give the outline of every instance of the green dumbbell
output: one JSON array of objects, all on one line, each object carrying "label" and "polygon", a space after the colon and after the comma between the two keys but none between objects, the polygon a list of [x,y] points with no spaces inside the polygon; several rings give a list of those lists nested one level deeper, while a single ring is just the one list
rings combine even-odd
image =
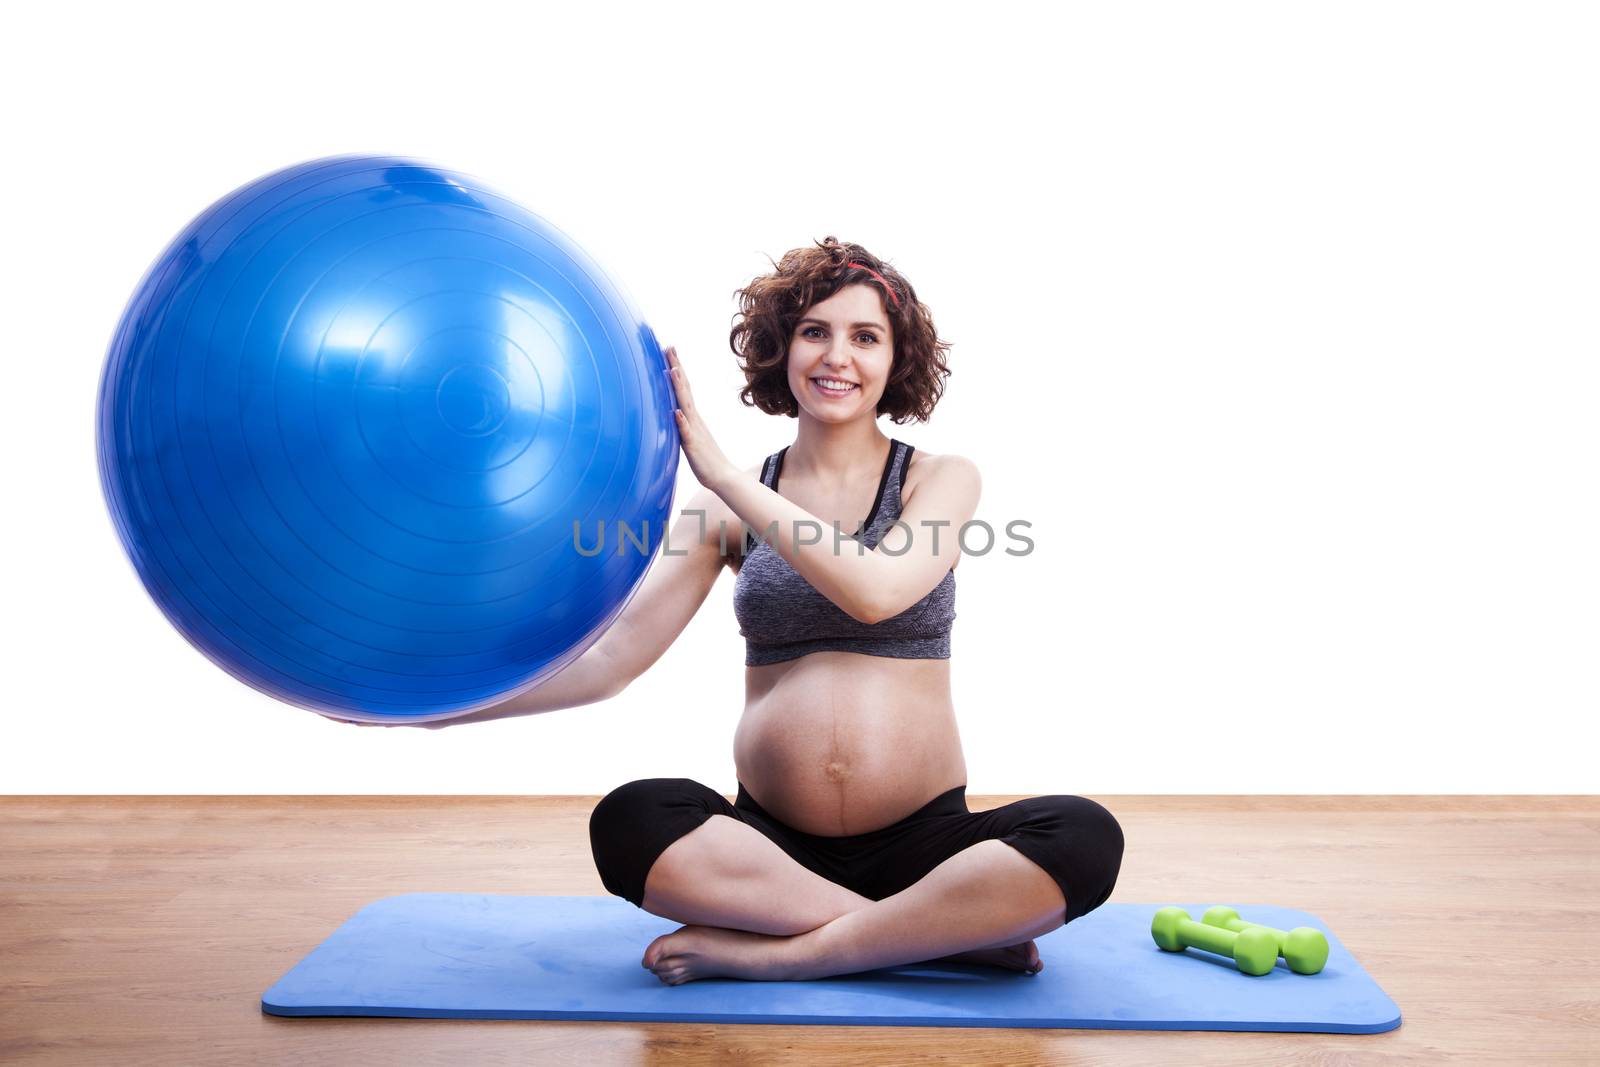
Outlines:
[{"label": "green dumbbell", "polygon": [[1235,932],[1193,921],[1185,911],[1176,907],[1165,907],[1156,911],[1150,932],[1157,945],[1165,951],[1180,952],[1187,947],[1194,947],[1233,958],[1241,972],[1256,976],[1265,975],[1274,969],[1278,954],[1278,941],[1262,928],[1247,926],[1243,931]]},{"label": "green dumbbell", "polygon": [[1322,932],[1310,927],[1298,927],[1286,932],[1242,920],[1234,909],[1221,905],[1206,910],[1201,923],[1236,932],[1249,928],[1261,929],[1272,935],[1278,944],[1277,954],[1283,957],[1290,969],[1300,974],[1309,975],[1319,973],[1325,965],[1329,954],[1328,942]]}]

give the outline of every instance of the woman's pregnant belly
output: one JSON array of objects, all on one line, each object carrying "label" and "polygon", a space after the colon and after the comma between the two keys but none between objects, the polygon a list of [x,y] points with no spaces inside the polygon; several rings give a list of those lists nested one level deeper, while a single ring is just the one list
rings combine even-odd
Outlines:
[{"label": "woman's pregnant belly", "polygon": [[839,652],[821,652],[783,663],[747,669],[747,703],[735,737],[735,760],[740,782],[765,810],[796,830],[823,836],[845,836],[873,831],[903,818],[967,779],[950,693],[948,660],[904,660]]}]

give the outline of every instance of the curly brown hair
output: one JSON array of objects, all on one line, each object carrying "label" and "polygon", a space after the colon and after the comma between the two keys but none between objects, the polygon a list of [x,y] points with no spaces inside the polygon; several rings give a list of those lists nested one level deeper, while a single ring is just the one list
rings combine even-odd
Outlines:
[{"label": "curly brown hair", "polygon": [[914,290],[899,272],[861,247],[829,236],[809,247],[791,250],[767,273],[734,292],[740,303],[729,341],[748,382],[740,393],[740,402],[768,413],[798,417],[800,407],[787,381],[788,344],[796,323],[806,311],[850,284],[866,283],[884,293],[884,285],[868,271],[850,265],[862,264],[877,272],[892,290],[883,300],[893,334],[894,350],[889,380],[875,411],[896,423],[928,421],[951,372],[945,358],[950,345],[938,337],[929,309],[917,300]]}]

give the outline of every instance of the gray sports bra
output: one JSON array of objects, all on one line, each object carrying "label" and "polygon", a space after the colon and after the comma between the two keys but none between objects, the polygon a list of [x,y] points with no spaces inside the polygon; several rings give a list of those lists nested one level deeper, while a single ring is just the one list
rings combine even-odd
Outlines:
[{"label": "gray sports bra", "polygon": [[[834,650],[898,658],[949,658],[955,587],[953,568],[928,595],[900,614],[873,625],[859,622],[821,594],[765,541],[746,534],[744,558],[735,583],[734,612],[747,645],[746,666],[758,666],[794,659],[812,652]],[[875,548],[902,511],[901,490],[913,447],[893,440],[876,498],[858,539],[869,549]],[[765,460],[761,482],[776,491],[787,447]],[[810,551],[830,551],[834,539],[830,528]]]}]

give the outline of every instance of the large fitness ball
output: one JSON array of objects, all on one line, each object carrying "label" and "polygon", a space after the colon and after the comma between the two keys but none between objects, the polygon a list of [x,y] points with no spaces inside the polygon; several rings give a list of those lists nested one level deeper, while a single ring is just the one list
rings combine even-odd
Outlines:
[{"label": "large fitness ball", "polygon": [[402,158],[338,158],[301,164],[264,177],[212,205],[177,236],[140,282],[115,332],[101,382],[97,427],[101,481],[117,531],[151,597],[189,642],[238,679],[293,704],[361,721],[438,719],[466,713],[535,685],[580,655],[620,613],[650,565],[670,509],[679,451],[670,384],[658,341],[616,284],[556,227],[469,178]]}]

